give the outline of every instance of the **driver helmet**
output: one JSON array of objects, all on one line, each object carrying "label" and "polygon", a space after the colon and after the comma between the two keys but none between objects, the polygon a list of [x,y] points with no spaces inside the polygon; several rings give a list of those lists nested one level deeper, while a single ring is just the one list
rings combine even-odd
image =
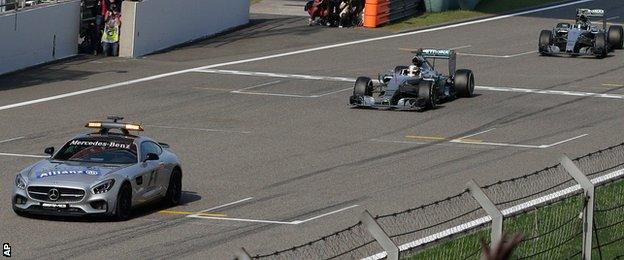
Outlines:
[{"label": "driver helmet", "polygon": [[408,76],[412,77],[416,77],[419,73],[419,67],[415,65],[410,65],[408,68]]}]

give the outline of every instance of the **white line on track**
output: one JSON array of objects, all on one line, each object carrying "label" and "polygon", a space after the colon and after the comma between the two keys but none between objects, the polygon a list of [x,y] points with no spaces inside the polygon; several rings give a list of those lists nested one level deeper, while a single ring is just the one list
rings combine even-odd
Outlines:
[{"label": "white line on track", "polygon": [[217,206],[207,209],[200,211],[194,214],[189,215],[186,217],[196,217],[199,215],[203,213],[212,211],[230,206],[244,202],[252,199],[255,197],[249,197],[247,198],[246,198],[232,202]]},{"label": "white line on track", "polygon": [[495,58],[512,58],[529,54],[536,53],[538,52],[536,51],[526,51],[528,52],[516,53],[518,54],[502,55],[496,55],[484,54],[464,53],[457,53],[457,55],[466,56],[484,57]]},{"label": "white line on track", "polygon": [[51,156],[37,155],[24,154],[6,153],[0,153],[0,156],[20,157],[35,158],[48,158]]},{"label": "white line on track", "polygon": [[[306,80],[320,80],[327,81],[350,82],[354,82],[355,79],[343,77],[319,76],[312,75],[292,74],[276,73],[260,72],[229,70],[206,69],[204,70],[196,70],[196,72],[212,73],[216,74],[233,75],[256,76],[260,77],[283,78],[297,79]],[[259,87],[258,85],[253,87]],[[253,88],[252,86],[248,88]]]},{"label": "white line on track", "polygon": [[0,141],[0,144],[5,143],[6,143],[22,139],[26,138],[23,136],[20,137],[12,138]]},{"label": "white line on track", "polygon": [[438,143],[430,142],[408,141],[393,140],[379,139],[371,139],[368,141],[378,143],[403,144],[406,145],[429,145],[433,144],[437,146],[451,147],[458,148],[467,149],[465,148],[478,149],[491,149],[484,146],[474,146],[470,144],[466,144],[464,145],[457,143],[452,143],[444,142]]},{"label": "white line on track", "polygon": [[614,20],[620,18],[620,16],[613,16],[615,17],[610,17],[606,19],[607,21]]},{"label": "white line on track", "polygon": [[505,19],[518,16],[540,12],[583,3],[591,2],[595,0],[581,0],[535,9],[504,15],[497,16],[471,21],[410,32],[347,42],[294,51],[265,56],[215,64],[151,76],[102,86],[63,94],[6,105],[0,107],[0,111],[26,106],[74,96],[120,87],[167,77],[200,70],[259,61],[307,53],[336,48],[371,42],[408,36],[437,31],[477,24]]},{"label": "white line on track", "polygon": [[172,129],[179,130],[189,130],[193,131],[212,132],[230,133],[247,134],[251,134],[251,132],[247,131],[228,130],[220,129],[200,128],[180,127],[171,126],[153,125],[149,125],[147,124],[143,126],[146,126],[154,128]]},{"label": "white line on track", "polygon": [[294,225],[299,225],[311,221],[341,212],[360,206],[358,205],[353,205],[347,207],[336,210],[316,216],[304,220],[284,221],[269,220],[255,219],[237,218],[223,217],[216,217],[204,216],[193,214],[194,215],[189,215],[186,217],[217,220],[243,222],[264,223],[271,224]]},{"label": "white line on track", "polygon": [[586,92],[572,91],[550,90],[534,89],[526,88],[504,87],[482,86],[475,86],[475,89],[480,90],[492,91],[511,92],[516,92],[538,94],[560,95],[567,96],[573,96],[588,97],[601,98],[620,99],[624,99],[624,95],[618,94],[609,94]]},{"label": "white line on track", "polygon": [[584,134],[567,139],[550,144],[536,145],[517,144],[509,143],[491,142],[479,141],[465,140],[465,139],[479,135],[496,129],[494,128],[487,130],[448,141],[451,143],[469,144],[476,145],[497,146],[506,147],[527,148],[534,149],[545,149],[549,148],[568,142],[587,136],[589,134]]}]

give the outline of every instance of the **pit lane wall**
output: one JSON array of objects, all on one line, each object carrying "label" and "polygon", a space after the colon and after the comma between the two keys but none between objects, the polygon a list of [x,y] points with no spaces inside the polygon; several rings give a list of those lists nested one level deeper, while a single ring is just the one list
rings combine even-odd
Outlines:
[{"label": "pit lane wall", "polygon": [[120,57],[139,57],[194,40],[210,36],[248,23],[250,0],[145,0],[140,2],[124,1],[122,5],[122,24],[120,40]]},{"label": "pit lane wall", "polygon": [[8,11],[0,14],[0,75],[33,66],[76,55],[78,43],[80,18],[80,0],[73,0],[59,3],[40,5],[17,11]]}]

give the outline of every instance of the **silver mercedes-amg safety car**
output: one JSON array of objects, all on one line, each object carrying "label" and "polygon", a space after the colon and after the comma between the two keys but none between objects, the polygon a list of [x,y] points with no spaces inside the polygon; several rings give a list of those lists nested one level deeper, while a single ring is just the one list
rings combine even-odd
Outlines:
[{"label": "silver mercedes-amg safety car", "polygon": [[131,131],[143,131],[143,127],[139,124],[123,123],[121,117],[109,117],[109,121],[91,121],[85,127],[97,129],[97,132],[78,135],[57,151],[52,147],[46,148],[45,153],[51,156],[24,169],[16,175],[13,187],[12,203],[13,209],[19,215],[31,214],[68,216],[101,215],[111,216],[119,220],[129,219],[132,208],[148,202],[161,201],[168,206],[179,205],[182,188],[182,173],[181,164],[177,156],[172,152],[167,144],[157,142],[145,136],[132,135]]}]

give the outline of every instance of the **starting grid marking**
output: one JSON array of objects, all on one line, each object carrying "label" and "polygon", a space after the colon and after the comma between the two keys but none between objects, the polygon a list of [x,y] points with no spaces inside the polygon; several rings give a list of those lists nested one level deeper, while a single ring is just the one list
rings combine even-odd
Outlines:
[{"label": "starting grid marking", "polygon": [[[405,137],[409,139],[425,140],[434,141],[438,141],[443,142],[440,144],[457,144],[474,145],[487,146],[510,147],[515,148],[538,149],[546,149],[588,136],[588,134],[584,134],[553,143],[549,144],[534,145],[528,144],[502,143],[504,142],[489,142],[481,140],[474,139],[470,138],[495,130],[497,128],[493,128],[487,130],[478,132],[473,134],[458,138],[454,139],[449,139],[444,137],[430,136],[419,136],[409,135]],[[428,143],[423,142],[397,141],[395,140],[372,139],[369,141],[376,142],[387,143],[410,144],[417,144],[421,145]]]},{"label": "starting grid marking", "polygon": [[353,205],[322,214],[302,220],[285,221],[277,220],[256,219],[242,218],[227,217],[227,215],[222,213],[212,213],[213,211],[249,201],[254,199],[254,197],[249,197],[243,199],[196,212],[183,211],[163,210],[158,213],[165,214],[186,215],[187,218],[192,218],[214,220],[240,222],[262,223],[267,224],[294,225],[298,225],[335,214],[354,208],[359,207],[359,205]]}]

